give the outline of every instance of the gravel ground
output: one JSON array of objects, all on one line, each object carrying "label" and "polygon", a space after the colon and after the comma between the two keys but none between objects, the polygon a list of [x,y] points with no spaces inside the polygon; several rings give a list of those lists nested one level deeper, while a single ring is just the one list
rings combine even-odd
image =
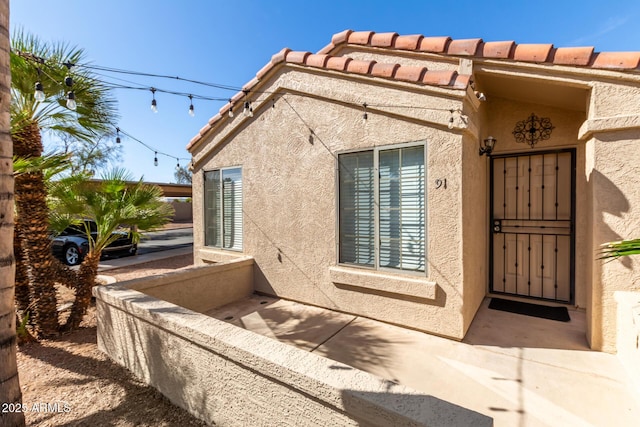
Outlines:
[{"label": "gravel ground", "polygon": [[[137,380],[125,369],[111,361],[97,348],[95,308],[91,307],[85,318],[81,329],[54,339],[24,344],[18,348],[18,365],[23,394],[23,404],[27,425],[36,426],[201,426],[206,425],[171,403],[158,392]],[[120,281],[178,270],[192,265],[192,254],[108,271],[109,275]]]}]

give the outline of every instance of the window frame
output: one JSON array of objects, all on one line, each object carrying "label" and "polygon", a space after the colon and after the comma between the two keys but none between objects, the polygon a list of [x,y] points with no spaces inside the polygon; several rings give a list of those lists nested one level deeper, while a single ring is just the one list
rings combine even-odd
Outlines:
[{"label": "window frame", "polygon": [[[428,216],[429,212],[428,201],[428,171],[427,144],[425,140],[395,144],[391,144],[343,150],[335,152],[335,225],[335,231],[336,265],[357,268],[372,271],[377,271],[426,277],[428,276],[428,245],[429,239],[428,226]],[[380,172],[379,155],[381,151],[410,148],[423,146],[424,172],[424,251],[425,256],[424,271],[412,270],[380,266]],[[341,262],[340,243],[340,155],[373,151],[373,157],[374,219],[374,266],[369,266],[360,264]]]},{"label": "window frame", "polygon": [[[203,246],[206,248],[213,248],[217,250],[221,250],[237,252],[244,252],[244,231],[245,227],[244,220],[244,171],[242,165],[236,165],[234,166],[222,167],[203,170],[203,207],[203,226],[204,242]],[[224,195],[224,191],[222,191],[223,175],[224,171],[234,170],[239,169],[241,178],[242,188],[241,198],[242,226],[241,243],[240,248],[224,247],[224,205],[223,201]],[[217,170],[220,174],[220,181],[221,185],[220,192],[220,221],[219,228],[221,246],[207,245],[207,223],[206,174],[209,173],[216,172]]]}]

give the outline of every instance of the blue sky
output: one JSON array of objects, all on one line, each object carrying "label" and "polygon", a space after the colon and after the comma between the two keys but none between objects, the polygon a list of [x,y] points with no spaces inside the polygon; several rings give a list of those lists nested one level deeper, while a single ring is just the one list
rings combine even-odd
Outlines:
[{"label": "blue sky", "polygon": [[[556,47],[595,46],[596,51],[640,51],[640,2],[635,0],[529,1],[380,1],[246,0],[242,1],[192,0],[187,2],[163,0],[131,0],[125,1],[67,0],[63,3],[40,0],[11,0],[11,27],[24,29],[47,41],[64,41],[85,49],[88,59],[95,65],[185,78],[237,87],[241,87],[283,47],[314,52],[329,44],[332,35],[346,29],[437,36],[449,35],[453,38],[482,38],[486,41],[514,40],[519,43],[553,43]],[[137,177],[154,182],[174,182],[175,157],[190,158],[185,146],[225,102],[194,100],[195,118],[188,115],[189,98],[156,93],[159,113],[150,111],[151,93],[146,91],[116,90],[120,117],[118,126],[136,138],[173,157],[159,156],[159,166],[153,166],[154,153],[134,140],[123,138],[123,165]],[[229,98],[237,92],[192,85],[174,80],[119,76],[140,85],[212,97]]]}]

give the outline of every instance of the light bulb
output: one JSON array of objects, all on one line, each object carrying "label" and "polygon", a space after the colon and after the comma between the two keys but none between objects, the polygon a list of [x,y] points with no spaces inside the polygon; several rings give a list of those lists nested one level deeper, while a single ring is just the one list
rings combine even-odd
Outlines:
[{"label": "light bulb", "polygon": [[244,104],[243,115],[246,117],[253,117],[253,110],[249,102],[247,100]]},{"label": "light bulb", "polygon": [[194,107],[192,103],[189,107],[188,114],[192,117],[194,117],[195,116]]},{"label": "light bulb", "polygon": [[38,81],[35,85],[35,94],[34,94],[36,101],[40,102],[44,101],[46,97],[44,92],[43,89],[43,85],[39,82]]},{"label": "light bulb", "polygon": [[70,110],[74,110],[75,111],[77,107],[77,104],[75,100],[75,95],[73,91],[69,91],[67,95],[67,100],[66,105]]},{"label": "light bulb", "polygon": [[67,87],[72,87],[73,85],[73,80],[71,76],[69,75],[68,74],[65,78],[64,82]]},{"label": "light bulb", "polygon": [[158,166],[158,163],[157,152],[155,153],[154,162],[154,166]]},{"label": "light bulb", "polygon": [[180,170],[179,158],[178,160],[177,158],[176,170]]},{"label": "light bulb", "polygon": [[116,138],[116,143],[119,144],[121,143],[121,139],[118,135]]},{"label": "light bulb", "polygon": [[454,119],[452,116],[449,120],[448,124],[448,128],[451,129],[453,129],[454,125]]},{"label": "light bulb", "polygon": [[151,110],[155,113],[157,113],[158,112],[157,103],[155,99],[152,99],[151,106]]},{"label": "light bulb", "polygon": [[234,114],[232,108],[230,108],[228,112],[228,116],[231,118],[235,117],[234,116]]}]

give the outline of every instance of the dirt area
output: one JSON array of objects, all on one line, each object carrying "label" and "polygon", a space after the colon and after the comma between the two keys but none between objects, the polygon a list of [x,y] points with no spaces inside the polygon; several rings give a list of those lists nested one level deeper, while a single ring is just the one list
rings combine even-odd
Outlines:
[{"label": "dirt area", "polygon": [[[95,308],[91,307],[85,318],[81,329],[54,339],[24,344],[18,349],[18,365],[27,425],[32,426],[200,426],[206,425],[171,403],[158,392],[139,381],[126,370],[113,362],[98,350],[96,342],[96,323]],[[193,261],[191,254],[112,270],[107,273],[120,281],[173,271],[191,266]]]}]

